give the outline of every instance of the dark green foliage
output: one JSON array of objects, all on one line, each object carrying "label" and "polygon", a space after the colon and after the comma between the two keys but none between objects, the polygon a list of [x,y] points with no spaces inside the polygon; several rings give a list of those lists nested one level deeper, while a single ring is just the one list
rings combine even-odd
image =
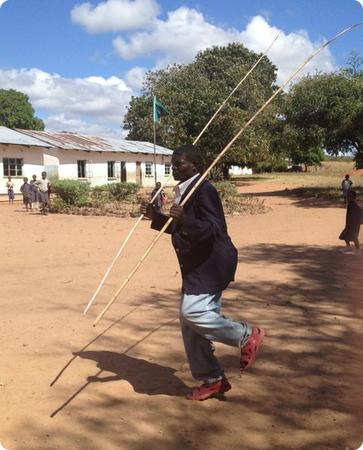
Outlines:
[{"label": "dark green foliage", "polygon": [[318,155],[314,149],[324,148],[331,154],[354,152],[356,156],[356,163],[359,168],[363,159],[360,155],[363,151],[363,73],[355,69],[351,71],[347,70],[331,74],[320,74],[313,76],[307,76],[294,86],[285,99],[285,117],[286,121],[282,136],[282,142],[286,141],[284,146],[291,149],[292,154],[307,154],[305,159],[309,160],[312,152]]},{"label": "dark green foliage", "polygon": [[52,192],[58,196],[64,204],[71,206],[75,206],[79,207],[84,206],[88,206],[90,202],[89,198],[91,190],[90,182],[86,182],[74,180],[60,180],[55,182],[52,186]]},{"label": "dark green foliage", "polygon": [[109,191],[110,199],[114,201],[129,201],[134,199],[140,187],[138,184],[125,182],[121,182],[117,183],[112,183],[107,185],[108,191]]},{"label": "dark green foliage", "polygon": [[8,90],[0,89],[0,125],[10,128],[17,128],[35,130],[44,130],[44,124],[42,120],[34,116],[34,111],[27,95],[12,89]]},{"label": "dark green foliage", "polygon": [[[128,132],[128,139],[153,141],[152,112],[152,98],[154,94],[168,109],[168,113],[157,127],[157,143],[173,149],[179,145],[192,143],[227,96],[260,56],[239,44],[231,44],[226,47],[214,47],[198,54],[194,61],[187,65],[174,65],[165,69],[148,72],[141,97],[132,97],[124,122],[124,127]],[[208,162],[228,143],[241,127],[275,90],[276,67],[265,57],[257,68],[235,94],[197,144],[203,159]],[[277,122],[275,104],[268,108],[239,139],[224,158],[223,163],[234,164],[242,164],[246,161],[257,160],[270,151],[271,138]]]}]

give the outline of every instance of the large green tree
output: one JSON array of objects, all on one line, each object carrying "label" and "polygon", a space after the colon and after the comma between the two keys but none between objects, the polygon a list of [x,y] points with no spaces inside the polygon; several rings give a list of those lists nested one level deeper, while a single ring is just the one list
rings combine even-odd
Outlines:
[{"label": "large green tree", "polygon": [[12,89],[8,90],[0,89],[0,125],[10,128],[17,128],[39,130],[44,130],[44,125],[43,121],[34,115],[34,110],[27,95],[21,92]]},{"label": "large green tree", "polygon": [[[214,47],[198,54],[192,63],[185,65],[172,65],[165,69],[148,72],[143,88],[142,95],[131,99],[124,121],[124,127],[128,132],[128,139],[153,141],[152,108],[152,96],[155,95],[168,109],[169,113],[163,117],[157,128],[157,143],[172,148],[185,143],[192,143],[222,102],[260,56],[239,44],[231,44],[226,47]],[[235,94],[197,144],[205,160],[209,160],[227,144],[239,129],[276,89],[276,68],[265,56],[258,67]],[[224,164],[252,162],[266,157],[270,151],[271,139],[277,119],[277,104],[268,108],[241,137],[226,155]]]},{"label": "large green tree", "polygon": [[291,151],[308,152],[313,148],[322,147],[332,154],[354,152],[357,165],[363,167],[363,73],[356,70],[345,70],[338,73],[326,74],[318,74],[314,76],[307,76],[294,86],[286,97],[285,108],[285,127],[284,132],[285,138],[294,134],[298,138],[290,141]]}]

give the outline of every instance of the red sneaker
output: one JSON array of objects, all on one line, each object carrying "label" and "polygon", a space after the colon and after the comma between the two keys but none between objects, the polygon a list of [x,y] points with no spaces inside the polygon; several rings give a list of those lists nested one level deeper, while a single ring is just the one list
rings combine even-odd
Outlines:
[{"label": "red sneaker", "polygon": [[185,397],[189,400],[203,401],[209,398],[218,394],[223,394],[228,391],[232,388],[231,384],[230,384],[225,376],[221,379],[214,383],[210,384],[205,383],[198,387],[193,388],[190,393]]},{"label": "red sneaker", "polygon": [[245,346],[241,348],[240,366],[240,370],[243,371],[245,370],[255,362],[258,353],[263,340],[266,334],[266,332],[262,329],[257,328],[253,328],[251,336],[248,342]]}]

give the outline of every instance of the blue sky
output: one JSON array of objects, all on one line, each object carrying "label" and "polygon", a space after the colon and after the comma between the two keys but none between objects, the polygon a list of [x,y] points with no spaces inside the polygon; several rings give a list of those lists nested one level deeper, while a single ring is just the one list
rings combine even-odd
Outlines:
[{"label": "blue sky", "polygon": [[[14,88],[28,93],[38,115],[45,120],[48,129],[58,129],[93,134],[106,134],[122,137],[120,122],[131,95],[137,95],[146,69],[164,67],[171,62],[190,62],[197,52],[212,45],[223,45],[233,41],[241,42],[255,51],[263,51],[280,30],[281,36],[268,55],[279,69],[278,78],[280,82],[326,38],[347,26],[363,19],[363,7],[355,0],[298,0],[294,2],[285,0],[232,0],[185,1],[149,0],[94,0],[86,2],[71,0],[6,0],[0,0],[0,67],[0,88]],[[363,27],[345,36],[317,58],[308,69],[330,71],[344,64],[353,50],[363,55]]]}]

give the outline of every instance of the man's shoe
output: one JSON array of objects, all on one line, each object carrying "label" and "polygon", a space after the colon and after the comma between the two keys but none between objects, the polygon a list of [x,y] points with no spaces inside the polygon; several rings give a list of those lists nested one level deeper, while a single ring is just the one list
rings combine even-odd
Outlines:
[{"label": "man's shoe", "polygon": [[245,370],[255,362],[258,353],[261,345],[266,333],[263,329],[257,328],[253,328],[252,333],[249,339],[247,344],[241,348],[240,366],[240,370],[243,371]]},{"label": "man's shoe", "polygon": [[362,254],[361,250],[359,249],[353,249],[352,251],[352,255],[357,256],[361,256]]},{"label": "man's shoe", "polygon": [[226,377],[224,377],[216,382],[211,384],[205,383],[198,387],[192,389],[190,393],[185,397],[189,400],[202,401],[219,394],[223,394],[228,391],[232,388]]}]

